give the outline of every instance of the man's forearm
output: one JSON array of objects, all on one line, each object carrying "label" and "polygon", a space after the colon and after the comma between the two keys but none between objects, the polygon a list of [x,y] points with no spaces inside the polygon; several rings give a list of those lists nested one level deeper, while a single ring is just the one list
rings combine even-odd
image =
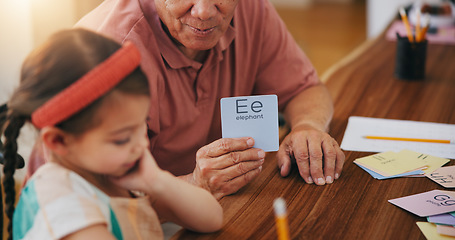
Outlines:
[{"label": "man's forearm", "polygon": [[288,104],[285,109],[284,114],[286,120],[292,129],[301,125],[309,125],[322,131],[328,131],[328,127],[333,115],[333,106],[332,99],[326,87],[321,83],[305,90],[293,98]]}]

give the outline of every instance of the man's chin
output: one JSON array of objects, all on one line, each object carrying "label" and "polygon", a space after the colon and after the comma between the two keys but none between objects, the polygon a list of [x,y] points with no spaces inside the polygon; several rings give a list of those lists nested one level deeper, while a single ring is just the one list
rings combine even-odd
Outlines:
[{"label": "man's chin", "polygon": [[195,41],[189,44],[185,45],[186,48],[189,49],[197,51],[204,51],[209,50],[215,47],[217,43],[217,42],[210,41],[196,40]]}]

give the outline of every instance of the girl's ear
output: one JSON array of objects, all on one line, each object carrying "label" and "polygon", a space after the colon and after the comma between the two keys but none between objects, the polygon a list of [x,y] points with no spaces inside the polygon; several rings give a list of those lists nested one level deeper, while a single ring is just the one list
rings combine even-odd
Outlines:
[{"label": "girl's ear", "polygon": [[68,141],[69,135],[63,131],[55,127],[50,126],[51,127],[45,127],[40,130],[40,135],[44,145],[50,150],[55,153],[62,156],[67,154],[68,152]]}]

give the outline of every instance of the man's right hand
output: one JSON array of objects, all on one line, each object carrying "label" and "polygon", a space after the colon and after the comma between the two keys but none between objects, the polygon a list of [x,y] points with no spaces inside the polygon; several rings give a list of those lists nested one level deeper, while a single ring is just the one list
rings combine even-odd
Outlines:
[{"label": "man's right hand", "polygon": [[249,137],[241,138],[225,138],[217,140],[199,149],[196,155],[196,167],[189,179],[193,184],[209,190],[218,200],[225,196],[236,192],[257,176],[261,171],[265,156],[265,152],[261,149],[253,148],[254,142],[253,138]]}]

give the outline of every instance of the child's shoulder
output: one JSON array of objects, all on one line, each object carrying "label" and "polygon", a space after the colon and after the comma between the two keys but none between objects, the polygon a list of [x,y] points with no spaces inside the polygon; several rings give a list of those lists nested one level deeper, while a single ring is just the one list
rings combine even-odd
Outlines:
[{"label": "child's shoulder", "polygon": [[56,163],[47,163],[40,167],[33,175],[23,190],[23,192],[32,190],[36,195],[40,195],[43,205],[47,202],[52,201],[61,197],[75,194],[83,197],[92,198],[98,198],[95,196],[104,195],[102,192],[83,178],[74,172]]},{"label": "child's shoulder", "polygon": [[38,169],[22,190],[13,218],[13,231],[16,239],[58,239],[69,234],[94,224],[107,223],[110,215],[108,204],[109,198],[105,197],[102,193],[84,179],[75,173],[55,163],[47,163]]}]

